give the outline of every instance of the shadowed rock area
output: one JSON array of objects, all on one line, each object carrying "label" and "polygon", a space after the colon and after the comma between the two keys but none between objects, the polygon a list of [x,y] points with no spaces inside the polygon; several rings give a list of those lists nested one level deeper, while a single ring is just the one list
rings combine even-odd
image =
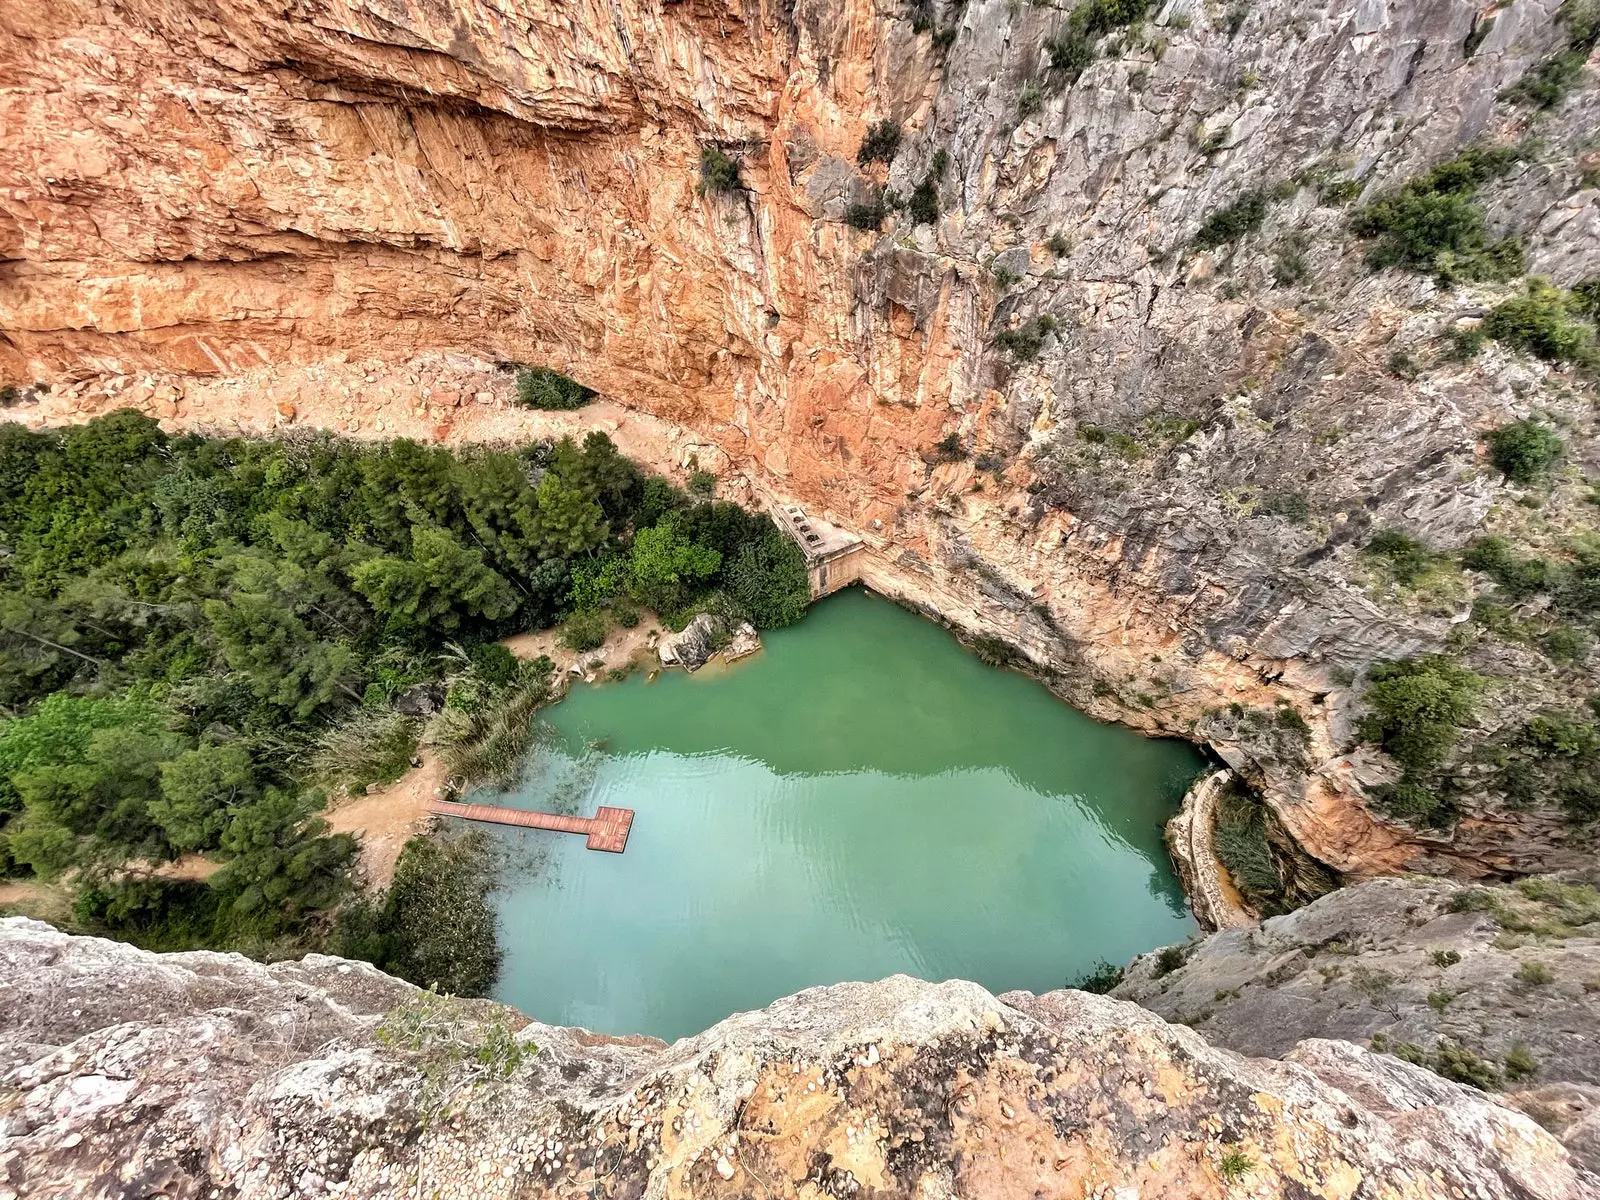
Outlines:
[{"label": "shadowed rock area", "polygon": [[1304,1040],[1280,1060],[1241,1058],[1128,1003],[1071,991],[997,998],[970,983],[929,984],[905,978],[812,989],[673,1045],[539,1025],[497,1005],[433,997],[363,965],[319,956],[269,967],[215,952],[157,955],[16,918],[0,923],[0,1043],[8,1069],[0,1096],[0,1195],[33,1197],[401,1195],[455,1196],[917,1196],[1191,1196],[1580,1197],[1600,1196],[1600,1184],[1530,1119],[1420,1068],[1334,1040]]}]

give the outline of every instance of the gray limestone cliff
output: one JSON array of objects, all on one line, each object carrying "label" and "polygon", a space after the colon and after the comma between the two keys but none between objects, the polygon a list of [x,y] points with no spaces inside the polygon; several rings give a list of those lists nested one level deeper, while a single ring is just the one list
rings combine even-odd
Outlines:
[{"label": "gray limestone cliff", "polygon": [[1540,877],[1509,887],[1468,887],[1436,880],[1379,880],[1343,889],[1287,915],[1138,958],[1112,993],[1195,1029],[1213,1043],[1249,1055],[1283,1056],[1307,1036],[1357,1041],[1457,1078],[1509,1094],[1513,1103],[1536,1115],[1598,1169],[1600,1163],[1600,891],[1584,880]]}]

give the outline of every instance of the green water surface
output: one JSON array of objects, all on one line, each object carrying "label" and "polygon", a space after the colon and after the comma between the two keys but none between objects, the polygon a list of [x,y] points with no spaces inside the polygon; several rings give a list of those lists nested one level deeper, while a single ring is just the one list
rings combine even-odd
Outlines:
[{"label": "green water surface", "polygon": [[586,851],[581,837],[507,828],[499,835],[544,859],[538,869],[514,872],[498,898],[505,963],[495,996],[545,1022],[678,1038],[807,986],[894,974],[977,980],[992,990],[1060,988],[1103,959],[1119,964],[1138,952],[1183,939],[1194,929],[1162,847],[1161,830],[1203,762],[1193,747],[1090,721],[1023,676],[982,665],[945,631],[857,588],[816,605],[800,625],[766,635],[764,652],[729,668],[577,688],[543,715],[554,729],[507,804],[590,813],[600,804],[637,812],[625,855]]}]

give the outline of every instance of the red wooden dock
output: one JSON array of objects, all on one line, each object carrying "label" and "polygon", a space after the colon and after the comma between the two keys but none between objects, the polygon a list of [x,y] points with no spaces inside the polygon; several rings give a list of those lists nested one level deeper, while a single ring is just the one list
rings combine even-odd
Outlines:
[{"label": "red wooden dock", "polygon": [[597,809],[594,818],[588,818],[478,804],[466,804],[447,801],[433,801],[428,807],[431,813],[463,819],[587,835],[587,849],[620,854],[624,851],[634,815],[634,810],[602,806]]}]

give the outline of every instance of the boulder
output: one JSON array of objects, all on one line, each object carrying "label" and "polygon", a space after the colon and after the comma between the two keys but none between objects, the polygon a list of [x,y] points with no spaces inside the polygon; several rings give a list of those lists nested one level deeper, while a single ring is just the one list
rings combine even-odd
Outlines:
[{"label": "boulder", "polygon": [[445,700],[446,688],[438,682],[431,682],[414,685],[396,696],[392,704],[394,710],[406,716],[420,717],[432,715],[441,709]]},{"label": "boulder", "polygon": [[692,672],[704,665],[716,650],[718,638],[724,627],[719,619],[708,613],[701,613],[694,618],[681,633],[663,635],[657,647],[657,653],[663,665],[678,665]]}]

